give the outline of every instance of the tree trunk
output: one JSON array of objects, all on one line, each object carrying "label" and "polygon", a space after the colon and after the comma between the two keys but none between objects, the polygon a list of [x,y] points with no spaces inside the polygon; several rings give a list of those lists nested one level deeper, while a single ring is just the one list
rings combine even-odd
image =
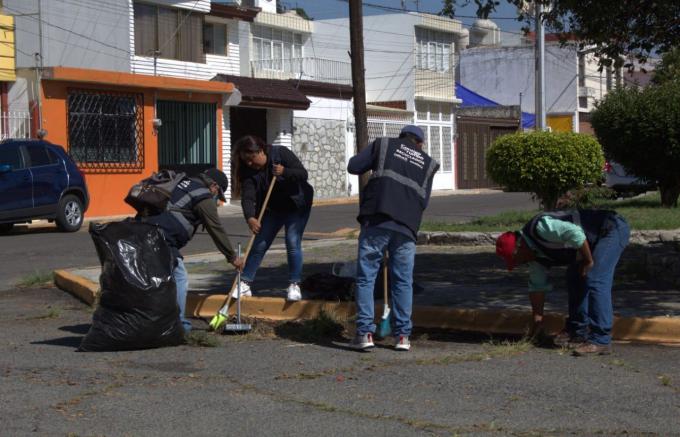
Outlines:
[{"label": "tree trunk", "polygon": [[678,199],[680,196],[680,178],[677,177],[670,180],[664,180],[659,182],[659,187],[661,198],[661,202],[662,206],[670,208],[674,208],[678,207]]}]

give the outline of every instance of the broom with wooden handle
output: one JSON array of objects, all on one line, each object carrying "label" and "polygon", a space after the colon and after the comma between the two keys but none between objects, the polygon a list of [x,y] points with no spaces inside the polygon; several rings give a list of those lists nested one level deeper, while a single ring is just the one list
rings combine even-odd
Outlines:
[{"label": "broom with wooden handle", "polygon": [[391,334],[390,315],[390,308],[388,304],[388,256],[386,252],[384,259],[383,274],[383,288],[384,300],[383,311],[380,324],[378,330],[378,336],[382,338],[386,337]]},{"label": "broom with wooden handle", "polygon": [[[228,319],[229,306],[232,298],[233,291],[237,285],[239,274],[234,279],[234,280],[223,305],[211,320],[209,324],[209,329],[216,331],[226,323]],[[274,176],[270,184],[265,198],[258,217],[258,222],[261,224],[269,199],[276,181],[276,176]],[[246,248],[243,258],[244,262],[246,261],[253,244],[256,234],[253,234],[250,239]]]}]

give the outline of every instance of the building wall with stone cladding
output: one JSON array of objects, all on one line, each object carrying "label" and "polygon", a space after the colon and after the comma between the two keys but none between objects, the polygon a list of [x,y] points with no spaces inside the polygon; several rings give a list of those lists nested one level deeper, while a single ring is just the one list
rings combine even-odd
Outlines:
[{"label": "building wall with stone cladding", "polygon": [[309,173],[309,183],[314,187],[316,199],[340,197],[347,197],[346,154],[346,121],[295,117],[293,121],[294,133],[292,140],[292,150],[298,157]]}]

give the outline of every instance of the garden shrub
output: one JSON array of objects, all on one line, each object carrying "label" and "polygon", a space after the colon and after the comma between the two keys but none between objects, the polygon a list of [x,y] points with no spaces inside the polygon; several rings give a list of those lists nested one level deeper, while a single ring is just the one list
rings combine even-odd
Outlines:
[{"label": "garden shrub", "polygon": [[544,209],[549,210],[554,209],[558,199],[569,190],[582,187],[600,180],[604,163],[602,148],[594,137],[588,135],[571,133],[530,132],[506,135],[497,138],[487,152],[487,172],[494,181],[512,190],[531,192],[541,203]]}]

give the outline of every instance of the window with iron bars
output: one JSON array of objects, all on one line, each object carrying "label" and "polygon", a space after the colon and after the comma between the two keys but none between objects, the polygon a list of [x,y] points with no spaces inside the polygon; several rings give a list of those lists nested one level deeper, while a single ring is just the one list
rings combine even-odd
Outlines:
[{"label": "window with iron bars", "polygon": [[143,95],[107,92],[91,90],[69,90],[67,103],[68,113],[68,152],[82,169],[140,170],[144,167],[143,116]]}]

